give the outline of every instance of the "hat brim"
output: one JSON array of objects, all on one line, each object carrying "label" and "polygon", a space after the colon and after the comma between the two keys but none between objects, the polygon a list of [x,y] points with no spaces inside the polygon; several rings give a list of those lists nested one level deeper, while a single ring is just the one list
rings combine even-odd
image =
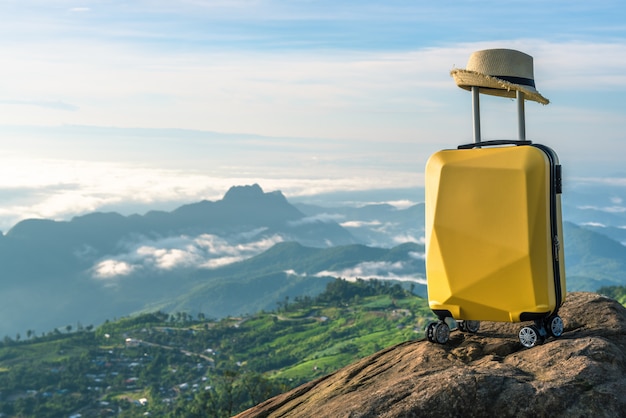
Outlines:
[{"label": "hat brim", "polygon": [[495,77],[469,70],[459,69],[453,69],[450,73],[458,86],[466,90],[471,90],[472,86],[480,87],[480,92],[486,94],[504,97],[508,97],[512,98],[516,97],[516,91],[524,92],[525,99],[532,100],[545,105],[549,104],[549,100],[540,94],[534,87],[512,83],[508,81]]}]

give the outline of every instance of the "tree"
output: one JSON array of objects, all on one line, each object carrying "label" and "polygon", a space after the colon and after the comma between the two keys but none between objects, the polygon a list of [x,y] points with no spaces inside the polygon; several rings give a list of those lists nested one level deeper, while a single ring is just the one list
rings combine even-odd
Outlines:
[{"label": "tree", "polygon": [[265,378],[260,374],[255,372],[245,372],[241,378],[241,384],[245,389],[251,403],[249,406],[253,406],[268,399],[272,396],[276,395],[282,392],[281,388],[275,385],[269,380]]},{"label": "tree", "polygon": [[222,407],[229,417],[233,415],[235,403],[238,393],[238,389],[236,382],[239,374],[235,369],[230,369],[224,371],[220,379],[220,383],[218,387],[221,400]]}]

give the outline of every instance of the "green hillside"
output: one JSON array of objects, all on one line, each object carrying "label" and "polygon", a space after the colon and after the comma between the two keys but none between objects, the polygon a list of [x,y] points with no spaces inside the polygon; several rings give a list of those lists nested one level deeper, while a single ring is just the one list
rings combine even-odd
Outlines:
[{"label": "green hillside", "polygon": [[626,306],[626,286],[607,286],[599,289],[597,293],[610,297],[616,300],[623,305]]},{"label": "green hillside", "polygon": [[580,290],[595,291],[604,286],[623,285],[626,268],[626,247],[606,236],[575,225],[569,222],[564,222],[566,274],[567,272],[567,286],[569,291],[576,291]]},{"label": "green hillside", "polygon": [[[411,275],[416,278],[425,276],[423,260],[411,257],[410,253],[424,253],[424,246],[416,243],[405,243],[389,249],[369,247],[357,244],[324,248],[307,247],[295,242],[281,242],[262,253],[248,259],[219,268],[194,271],[187,276],[183,275],[171,283],[179,287],[168,294],[162,294],[159,302],[156,297],[146,298],[153,301],[144,311],[160,310],[170,312],[183,311],[195,314],[201,310],[211,316],[219,318],[229,315],[238,315],[273,309],[276,305],[276,301],[281,301],[286,297],[313,296],[322,292],[327,284],[341,276],[341,270],[355,266],[365,262],[394,263],[403,267],[395,272]],[[425,295],[425,285],[415,283],[416,294]],[[151,290],[150,282],[145,281],[145,286],[141,287],[141,292],[148,295]],[[151,275],[145,280],[155,281]],[[182,291],[188,283],[188,290]],[[319,275],[320,271],[328,274]]]},{"label": "green hillside", "polygon": [[54,417],[71,415],[137,417],[147,414],[161,417],[228,416],[302,383],[327,374],[372,353],[399,342],[423,337],[424,325],[433,318],[426,301],[395,285],[385,282],[336,280],[328,283],[324,292],[316,297],[285,298],[274,311],[216,321],[181,313],[170,315],[160,312],[141,315],[108,322],[94,330],[77,325],[36,337],[31,334],[4,339],[0,346],[0,416]]}]

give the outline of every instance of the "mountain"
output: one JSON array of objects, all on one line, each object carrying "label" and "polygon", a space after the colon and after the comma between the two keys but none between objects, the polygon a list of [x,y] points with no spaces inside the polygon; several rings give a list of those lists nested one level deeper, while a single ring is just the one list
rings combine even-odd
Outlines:
[{"label": "mountain", "polygon": [[[201,312],[212,317],[223,317],[229,315],[239,315],[274,308],[277,303],[289,298],[315,295],[321,292],[327,283],[342,275],[345,270],[359,269],[364,264],[375,264],[383,267],[393,265],[397,274],[410,274],[415,277],[424,276],[423,260],[410,255],[423,253],[424,249],[422,245],[411,243],[404,244],[390,249],[374,248],[356,244],[327,248],[318,248],[306,247],[294,242],[278,243],[265,252],[240,262],[212,270],[199,270],[191,273],[187,280],[193,284],[187,287],[185,292],[178,288],[178,296],[164,295],[160,301],[154,298],[150,308],[171,312],[186,312],[195,315]],[[422,296],[426,294],[425,284],[415,282],[414,291]],[[366,273],[363,278],[369,278]]]},{"label": "mountain", "polygon": [[[144,215],[123,216],[116,213],[94,213],[63,221],[32,219],[20,222],[0,239],[0,335],[11,335],[28,330],[42,332],[81,321],[86,324],[99,324],[105,320],[147,310],[163,309],[169,312],[183,311],[195,314],[199,312],[218,317],[272,308],[286,297],[318,294],[328,281],[344,274],[372,277],[387,276],[401,280],[405,277],[423,278],[422,245],[408,243],[391,249],[369,247],[359,244],[352,234],[332,220],[307,216],[288,202],[280,192],[265,193],[258,185],[232,187],[219,202],[204,201],[183,206],[171,212],[149,212]],[[417,289],[424,295],[424,286],[418,284]]]},{"label": "mountain", "polygon": [[418,242],[424,237],[424,204],[420,203],[404,209],[400,209],[390,204],[372,204],[356,207],[345,206],[331,207],[326,207],[309,204],[299,203],[294,205],[309,217],[316,217],[320,219],[333,219],[346,229],[362,243],[367,245],[385,247],[389,247],[408,241]]},{"label": "mountain", "polygon": [[564,222],[565,255],[568,290],[596,290],[603,286],[624,284],[624,273],[626,269],[626,247],[604,235],[568,222]]},{"label": "mountain", "polygon": [[301,241],[304,245],[319,246],[339,245],[357,242],[350,234],[333,222],[321,222],[307,219],[304,214],[288,203],[285,197],[279,192],[264,193],[257,184],[250,186],[236,186],[231,188],[220,201],[206,201],[185,205],[171,212],[152,211],[142,215],[123,216],[116,213],[95,213],[73,218],[68,222],[34,219],[22,221],[8,231],[2,243],[7,246],[18,242],[22,244],[49,250],[57,249],[62,250],[75,249],[81,246],[87,246],[101,254],[107,254],[116,250],[122,240],[137,237],[157,238],[183,234],[188,235],[213,234],[223,236],[253,232],[260,237],[279,233],[286,240]]},{"label": "mountain", "polygon": [[626,309],[614,300],[593,293],[577,292],[569,295],[560,312],[565,322],[565,332],[561,338],[548,340],[545,344],[524,350],[515,339],[519,324],[483,323],[477,335],[455,332],[447,345],[439,345],[425,341],[408,341],[383,350],[332,373],[277,396],[239,414],[237,418],[284,417],[323,417],[356,416],[366,418],[419,416],[424,417],[517,417],[522,416],[545,417],[570,417],[574,416],[613,417],[623,416],[626,405],[626,315]]},{"label": "mountain", "polygon": [[[424,203],[419,203],[402,209],[388,204],[372,204],[355,207],[324,207],[302,202],[292,205],[281,192],[264,192],[259,185],[233,186],[220,201],[203,201],[182,206],[170,212],[152,211],[142,215],[123,216],[117,213],[92,213],[65,221],[31,219],[20,222],[0,238],[0,336],[32,331],[43,332],[78,322],[96,325],[107,319],[158,309],[170,312],[202,313],[216,317],[273,308],[285,298],[318,294],[331,278],[371,278],[403,282],[421,296],[425,296],[424,237]],[[606,235],[577,224],[566,222],[564,239],[568,290],[593,290],[603,286],[622,285],[626,266],[625,247]]]},{"label": "mountain", "polygon": [[94,213],[63,221],[28,219],[17,224],[0,238],[0,335],[12,334],[30,329],[44,331],[79,321],[99,323],[103,320],[141,310],[164,299],[174,299],[205,279],[202,272],[258,254],[278,242],[295,241],[314,247],[324,247],[352,244],[358,242],[348,231],[331,221],[311,220],[290,204],[280,192],[265,193],[258,185],[232,187],[219,202],[204,201],[183,206],[171,212],[149,212],[144,215],[123,216],[116,213]]},{"label": "mountain", "polygon": [[563,204],[562,210],[564,219],[577,225],[595,231],[621,243],[626,243],[626,205],[626,191],[623,174],[616,174],[607,178],[598,178],[578,179],[578,181],[565,182],[564,190],[562,198]]}]

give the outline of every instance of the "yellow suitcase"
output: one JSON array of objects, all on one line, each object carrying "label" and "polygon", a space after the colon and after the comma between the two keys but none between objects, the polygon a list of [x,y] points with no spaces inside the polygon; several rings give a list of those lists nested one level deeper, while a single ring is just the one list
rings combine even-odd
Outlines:
[{"label": "yellow suitcase", "polygon": [[441,321],[429,325],[427,332],[429,341],[447,343],[449,331],[445,318],[454,318],[462,331],[477,332],[480,321],[515,322],[534,321],[535,325],[521,328],[519,337],[524,346],[533,346],[549,336],[560,337],[564,326],[557,312],[566,295],[562,238],[561,199],[561,170],[556,152],[545,146],[532,145],[530,141],[488,141],[437,152],[428,159],[425,172],[426,212],[426,269],[429,306]]}]

